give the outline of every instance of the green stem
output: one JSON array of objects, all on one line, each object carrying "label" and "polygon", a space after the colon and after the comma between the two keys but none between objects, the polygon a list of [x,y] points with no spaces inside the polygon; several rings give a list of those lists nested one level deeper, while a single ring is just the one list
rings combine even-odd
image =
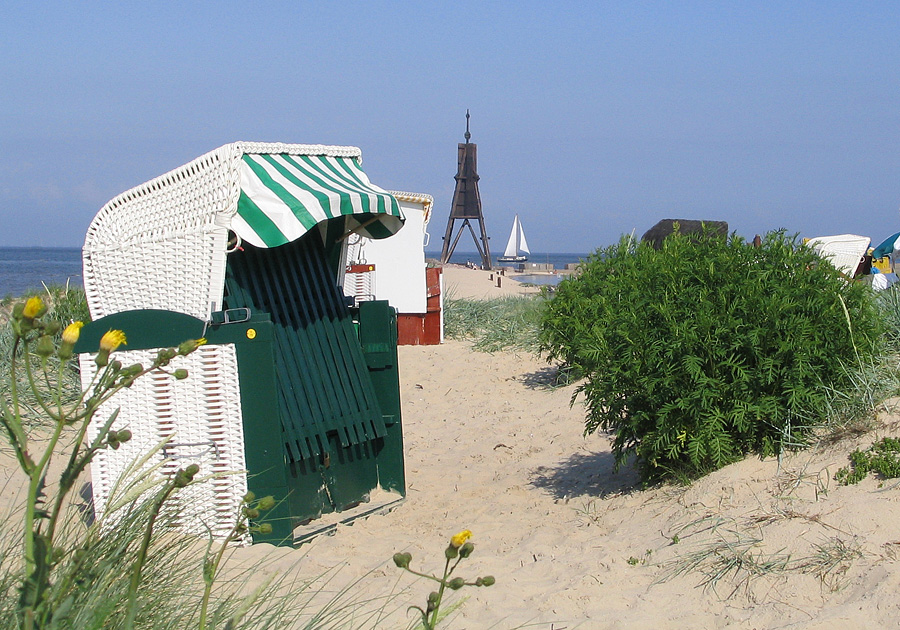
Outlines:
[{"label": "green stem", "polygon": [[140,548],[134,562],[128,593],[127,613],[124,626],[128,630],[133,630],[137,611],[137,594],[142,578],[142,569],[146,560],[155,522],[164,503],[175,489],[175,482],[168,482],[160,492],[159,496],[152,506],[148,523],[145,529]]},{"label": "green stem", "polygon": [[452,571],[449,566],[450,564],[450,558],[447,557],[443,574],[443,577],[440,581],[440,585],[434,609],[432,613],[430,621],[426,620],[426,630],[433,630],[436,626],[438,618],[438,615],[444,592],[445,591],[448,577]]},{"label": "green stem", "polygon": [[29,354],[28,342],[26,339],[23,345],[25,353],[24,358],[25,369],[28,380],[29,388],[35,396],[35,398],[41,408],[47,416],[54,420],[58,420],[52,409],[48,407],[45,401],[41,395],[35,383],[30,361]]},{"label": "green stem", "polygon": [[[15,421],[15,417],[4,399],[0,397],[0,403],[2,403],[2,407],[0,415],[0,419],[9,437],[17,459],[21,468],[27,474],[30,468],[25,450],[24,439],[24,435],[20,436],[21,430],[17,431],[14,425]],[[13,405],[17,406],[17,401],[13,398]]]},{"label": "green stem", "polygon": [[27,439],[22,427],[21,416],[18,403],[17,366],[16,355],[20,341],[20,337],[17,333],[14,339],[11,355],[10,372],[11,400],[12,408],[8,410],[4,400],[3,423],[9,434],[18,459],[24,472],[28,474],[32,465],[30,458],[27,454]]},{"label": "green stem", "polygon": [[50,515],[47,536],[52,543],[61,510],[68,495],[83,467],[79,465],[78,458],[82,448],[86,432],[93,415],[93,410],[91,413],[85,415],[72,446],[72,452],[66,467],[60,477],[60,483]]},{"label": "green stem", "polygon": [[[206,630],[206,621],[209,601],[211,597],[211,592],[219,566],[223,558],[228,544],[235,539],[244,519],[243,515],[239,515],[231,531],[221,545],[214,558],[214,561],[207,566],[204,566],[204,579],[205,585],[204,592],[201,603],[201,608],[198,630]],[[212,540],[210,540],[210,545],[212,544]]]},{"label": "green stem", "polygon": [[[39,525],[36,526],[36,508],[38,500],[38,493],[43,484],[45,473],[61,435],[64,426],[63,422],[57,422],[49,442],[37,464],[28,472],[29,480],[27,499],[24,518],[24,534],[25,576],[32,576],[36,570],[35,547],[35,537],[38,533]],[[26,342],[24,358],[29,385],[37,397],[40,404],[46,411],[46,407],[38,394],[31,370],[28,366],[30,362],[28,348]],[[51,548],[47,553],[53,553]]]}]

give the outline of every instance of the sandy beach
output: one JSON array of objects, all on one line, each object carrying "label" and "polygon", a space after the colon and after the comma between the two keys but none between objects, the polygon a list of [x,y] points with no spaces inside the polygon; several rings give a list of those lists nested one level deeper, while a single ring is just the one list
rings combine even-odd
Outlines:
[{"label": "sandy beach", "polygon": [[[461,568],[462,577],[492,574],[498,581],[492,588],[467,588],[454,595],[467,598],[446,623],[446,628],[465,629],[528,627],[555,630],[577,628],[773,628],[832,629],[900,627],[900,487],[871,478],[856,486],[840,487],[832,478],[837,469],[848,464],[848,452],[883,435],[896,435],[900,422],[892,407],[881,414],[882,429],[876,433],[785,457],[782,461],[748,458],[687,486],[640,488],[631,469],[615,473],[607,435],[583,436],[583,409],[569,404],[575,387],[549,388],[554,367],[529,354],[473,352],[466,342],[449,341],[440,346],[400,347],[400,360],[408,497],[392,511],[344,525],[293,550],[261,545],[238,550],[235,561],[264,561],[267,569],[309,577],[336,568],[329,587],[346,585],[366,576],[355,588],[357,595],[378,597],[409,588],[386,607],[387,619],[378,627],[402,627],[410,620],[405,607],[423,602],[431,584],[399,571],[390,560],[395,551],[411,552],[415,569],[438,573],[447,539],[461,529],[471,529],[477,550]],[[457,296],[480,297],[525,290],[506,278],[497,292],[484,271],[448,268],[444,282]]]},{"label": "sandy beach", "polygon": [[[251,586],[273,572],[301,582],[325,574],[323,598],[351,585],[352,597],[380,610],[379,628],[404,628],[414,619],[407,606],[422,604],[433,584],[394,567],[393,553],[411,552],[415,569],[435,574],[443,569],[443,551],[451,534],[471,529],[476,552],[460,566],[459,575],[470,579],[489,574],[497,578],[492,588],[466,588],[449,596],[449,602],[464,600],[440,627],[458,630],[525,627],[545,630],[706,628],[835,630],[900,627],[900,488],[897,481],[870,478],[855,486],[839,486],[832,478],[854,449],[900,432],[897,400],[880,411],[878,431],[777,459],[748,458],[686,486],[671,485],[642,489],[630,468],[615,473],[608,435],[583,436],[583,407],[569,404],[576,386],[552,388],[555,367],[528,353],[475,353],[467,342],[450,340],[439,346],[400,346],[399,351],[408,497],[390,511],[347,523],[294,549],[262,544],[234,550],[224,578],[247,578],[246,567],[252,567]],[[447,266],[444,289],[455,296],[476,299],[536,291],[504,276],[498,288],[488,272]],[[8,480],[14,465],[5,456],[0,472]]]},{"label": "sandy beach", "polygon": [[487,271],[479,269],[471,269],[457,265],[444,265],[443,270],[444,294],[452,298],[487,299],[509,296],[533,294],[540,292],[540,287],[524,285],[515,280],[515,274],[502,275],[497,271]]}]

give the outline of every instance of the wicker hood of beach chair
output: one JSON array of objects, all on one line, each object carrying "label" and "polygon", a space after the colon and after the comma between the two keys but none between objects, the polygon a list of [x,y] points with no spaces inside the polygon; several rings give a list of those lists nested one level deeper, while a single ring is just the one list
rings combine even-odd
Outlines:
[{"label": "wicker hood of beach chair", "polygon": [[88,303],[93,319],[125,310],[156,308],[182,312],[206,320],[211,312],[221,308],[226,258],[229,248],[229,232],[257,247],[274,247],[291,242],[331,221],[342,220],[345,231],[377,239],[393,235],[405,222],[396,197],[371,183],[361,167],[361,150],[355,147],[270,143],[236,142],[216,149],[180,167],[121,194],[104,205],[89,226],[83,250],[84,282]]}]

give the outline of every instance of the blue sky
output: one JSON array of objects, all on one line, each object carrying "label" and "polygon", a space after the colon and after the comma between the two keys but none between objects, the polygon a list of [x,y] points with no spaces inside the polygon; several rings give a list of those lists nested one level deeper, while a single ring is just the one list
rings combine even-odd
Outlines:
[{"label": "blue sky", "polygon": [[515,212],[523,219],[532,252],[589,252],[635,230],[639,235],[661,218],[722,219],[744,237],[780,228],[806,236],[853,232],[880,241],[900,229],[900,6],[890,2],[300,2],[137,2],[26,3],[12,0],[0,10],[0,245],[80,246],[93,215],[112,197],[230,141],[249,140],[355,145],[362,149],[365,170],[380,187],[433,194],[432,244],[439,244],[446,226],[467,107],[471,112],[472,141],[478,144],[480,191],[493,251],[502,248]]}]

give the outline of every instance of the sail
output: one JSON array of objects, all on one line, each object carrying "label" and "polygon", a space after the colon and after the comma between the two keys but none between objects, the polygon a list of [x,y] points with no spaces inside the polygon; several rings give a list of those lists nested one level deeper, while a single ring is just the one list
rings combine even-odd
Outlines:
[{"label": "sail", "polygon": [[515,257],[517,254],[517,246],[518,244],[517,239],[519,231],[519,224],[518,215],[516,215],[513,224],[511,232],[504,253],[504,257]]},{"label": "sail", "polygon": [[518,222],[519,228],[519,246],[518,244],[519,249],[525,253],[529,254],[531,253],[528,247],[525,236],[522,226],[521,222]]}]

